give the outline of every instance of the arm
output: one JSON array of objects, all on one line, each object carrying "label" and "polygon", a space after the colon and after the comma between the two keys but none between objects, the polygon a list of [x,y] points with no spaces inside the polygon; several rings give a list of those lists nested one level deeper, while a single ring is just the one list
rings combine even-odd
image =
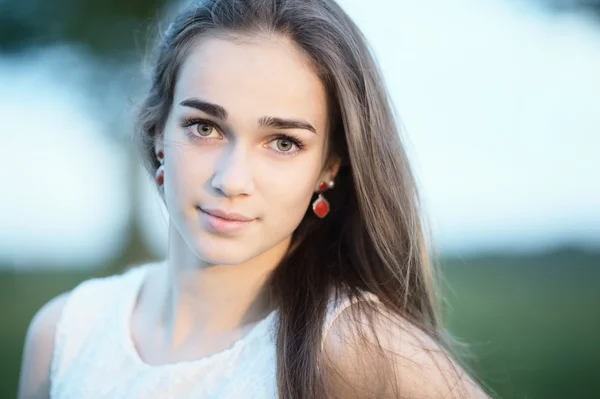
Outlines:
[{"label": "arm", "polygon": [[[324,338],[324,359],[325,383],[330,397],[342,399],[373,397],[389,399],[394,398],[429,399],[439,398],[452,399],[489,399],[488,395],[481,389],[438,343],[406,320],[385,312],[373,316],[371,331],[367,317],[361,314],[356,319],[352,317],[350,309],[346,309],[333,323],[328,333]],[[355,332],[356,327],[362,327],[363,335],[359,335]]]},{"label": "arm", "polygon": [[64,293],[47,302],[36,314],[29,325],[25,341],[21,368],[18,399],[45,399],[50,397],[50,369],[54,345],[54,339],[56,328],[69,293]]}]

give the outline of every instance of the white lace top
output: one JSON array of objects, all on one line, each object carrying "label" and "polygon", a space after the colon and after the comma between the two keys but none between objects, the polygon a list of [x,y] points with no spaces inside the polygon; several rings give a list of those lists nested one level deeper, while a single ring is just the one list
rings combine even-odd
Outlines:
[{"label": "white lace top", "polygon": [[[134,347],[129,329],[129,321],[145,276],[150,268],[163,263],[140,265],[119,275],[87,280],[76,287],[69,296],[57,328],[51,370],[51,399],[122,398],[132,399],[175,398],[218,399],[229,398],[277,399],[275,341],[275,325],[277,311],[272,312],[229,348],[210,356],[196,360],[155,366],[142,361]],[[324,335],[337,315],[351,303],[347,300],[341,299],[335,302],[330,301],[324,326]]]}]

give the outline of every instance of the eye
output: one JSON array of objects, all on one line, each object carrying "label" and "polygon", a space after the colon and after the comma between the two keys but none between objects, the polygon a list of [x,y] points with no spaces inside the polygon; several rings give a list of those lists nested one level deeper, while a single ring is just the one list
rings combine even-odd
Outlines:
[{"label": "eye", "polygon": [[[188,137],[193,140],[203,139],[212,139],[214,138],[221,139],[222,135],[217,131],[218,129],[213,122],[204,119],[190,118],[183,120],[181,126],[185,128],[185,132]],[[219,137],[208,137],[216,132]]]},{"label": "eye", "polygon": [[208,136],[213,132],[214,128],[212,125],[205,123],[200,122],[191,126],[195,126],[195,132],[204,137]]},{"label": "eye", "polygon": [[[269,147],[281,155],[294,155],[300,152],[304,149],[304,144],[298,139],[289,135],[280,135],[274,139],[269,143]],[[275,145],[272,144],[275,143]]]},{"label": "eye", "polygon": [[293,148],[294,144],[292,141],[286,138],[279,138],[275,140],[277,144],[277,149],[283,152],[287,152],[291,149]]}]

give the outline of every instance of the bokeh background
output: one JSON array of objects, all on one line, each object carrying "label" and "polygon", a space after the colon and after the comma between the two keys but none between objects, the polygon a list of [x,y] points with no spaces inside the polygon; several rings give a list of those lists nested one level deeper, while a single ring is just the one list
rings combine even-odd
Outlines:
[{"label": "bokeh background", "polygon": [[[448,286],[448,314],[452,332],[470,345],[477,358],[475,370],[503,399],[600,398],[600,1],[578,0],[339,0],[371,41],[405,129],[403,133],[423,194]],[[0,398],[15,397],[25,333],[30,319],[43,303],[87,278],[120,272],[128,265],[164,257],[167,217],[130,145],[133,113],[146,84],[142,60],[161,17],[174,5],[170,0],[0,0],[0,143],[2,172],[0,176],[0,351]]]}]

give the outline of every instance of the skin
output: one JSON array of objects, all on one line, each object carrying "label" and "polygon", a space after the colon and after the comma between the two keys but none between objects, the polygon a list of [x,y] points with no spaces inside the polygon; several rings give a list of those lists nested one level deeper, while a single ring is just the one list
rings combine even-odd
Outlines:
[{"label": "skin", "polygon": [[[198,40],[182,66],[175,90],[172,108],[155,150],[164,152],[164,183],[162,195],[170,216],[168,266],[151,275],[142,290],[132,319],[131,332],[142,359],[153,364],[166,363],[209,355],[229,347],[272,310],[268,296],[263,291],[265,280],[286,253],[293,233],[303,218],[320,181],[333,179],[340,164],[326,160],[328,132],[327,100],[325,89],[306,58],[291,41],[283,38],[239,38],[235,41],[214,37]],[[241,232],[224,234],[212,229],[198,207],[239,213],[254,219]],[[190,102],[199,101],[220,106],[227,113],[226,117],[205,107],[201,111]],[[267,117],[299,122],[300,126],[264,125]],[[280,135],[291,135],[303,144],[298,146]]]}]

